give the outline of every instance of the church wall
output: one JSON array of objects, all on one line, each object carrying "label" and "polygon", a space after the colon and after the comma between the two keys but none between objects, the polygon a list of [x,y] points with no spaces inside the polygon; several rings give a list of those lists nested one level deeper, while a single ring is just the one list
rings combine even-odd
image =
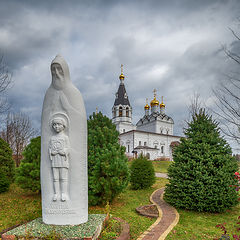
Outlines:
[{"label": "church wall", "polygon": [[141,125],[138,125],[136,129],[139,130],[145,131],[148,132],[155,132],[156,130],[156,124],[153,122],[148,122]]},{"label": "church wall", "polygon": [[[156,121],[156,133],[160,133],[165,134],[173,135],[173,124],[168,122],[161,121],[157,120],[159,121]],[[167,132],[168,129],[168,134]],[[161,131],[162,129],[162,133]]]},{"label": "church wall", "polygon": [[[173,124],[168,122],[156,120],[155,121],[143,123],[142,125],[138,125],[136,129],[138,130],[142,130],[143,131],[156,133],[163,134],[167,134],[167,130],[168,132],[168,134],[171,135],[173,134]],[[162,129],[162,133],[161,131]]]},{"label": "church wall", "polygon": [[119,122],[121,123],[116,124],[116,128],[119,132],[120,134],[126,132],[133,130],[135,130],[135,126],[132,124],[124,122]]},{"label": "church wall", "polygon": [[[174,136],[165,135],[161,135],[145,132],[132,131],[120,135],[120,143],[121,145],[126,147],[126,155],[130,157],[134,157],[132,152],[135,148],[139,146],[139,142],[141,141],[141,146],[144,146],[145,141],[146,142],[146,146],[149,147],[153,148],[157,147],[157,151],[154,149],[145,149],[143,150],[139,149],[137,150],[138,154],[140,154],[142,150],[146,156],[147,153],[151,154],[150,155],[150,159],[152,160],[163,157],[170,158],[171,161],[172,159],[172,151],[170,145],[173,141],[180,141],[180,137]],[[163,146],[163,154],[161,151]]]},{"label": "church wall", "polygon": [[132,154],[134,144],[132,143],[134,143],[133,138],[133,136],[134,134],[132,130],[131,132],[123,134],[120,135],[120,145],[125,146],[126,150],[126,155],[129,157],[133,157],[133,152]]},{"label": "church wall", "polygon": [[[167,135],[160,135],[147,132],[140,132],[134,131],[134,136],[132,134],[131,137],[125,138],[125,142],[129,139],[131,143],[131,145],[133,144],[133,137],[134,137],[134,147],[141,146],[144,146],[145,141],[147,147],[156,148],[158,149],[158,151],[152,150],[155,151],[151,153],[151,150],[145,150],[146,153],[149,152],[151,156],[150,157],[151,161],[152,160],[159,158],[164,157],[172,159],[172,152],[170,146],[171,142],[176,141],[180,141],[180,137],[171,136]],[[120,136],[122,141],[122,136],[127,135],[125,134]],[[163,146],[163,153],[162,153],[161,149]],[[131,146],[131,150],[132,149],[134,148]],[[141,141],[141,145],[140,144]]]}]

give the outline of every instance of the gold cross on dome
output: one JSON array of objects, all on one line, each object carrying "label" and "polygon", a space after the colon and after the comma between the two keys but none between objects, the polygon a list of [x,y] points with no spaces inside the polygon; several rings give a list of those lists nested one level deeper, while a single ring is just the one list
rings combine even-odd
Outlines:
[{"label": "gold cross on dome", "polygon": [[163,102],[163,95],[162,97],[162,104]]},{"label": "gold cross on dome", "polygon": [[123,64],[121,64],[121,74],[123,74]]},{"label": "gold cross on dome", "polygon": [[153,90],[154,96],[155,98],[156,96],[156,94],[157,90],[155,89]]},{"label": "gold cross on dome", "polygon": [[146,98],[146,104],[148,104],[148,98]]}]

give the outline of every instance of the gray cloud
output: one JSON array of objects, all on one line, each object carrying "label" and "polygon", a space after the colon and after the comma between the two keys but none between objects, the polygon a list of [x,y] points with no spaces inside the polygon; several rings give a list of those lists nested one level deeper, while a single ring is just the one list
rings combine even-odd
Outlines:
[{"label": "gray cloud", "polygon": [[62,1],[32,1],[1,1],[0,16],[0,50],[4,55],[6,62],[13,73],[14,86],[9,92],[8,96],[14,111],[22,111],[30,115],[36,127],[40,126],[41,108],[44,94],[51,81],[51,77],[49,68],[51,61],[57,53],[61,53],[69,64],[72,81],[82,92],[86,105],[88,115],[92,113],[97,107],[111,118],[111,109],[119,83],[120,65],[124,64],[125,83],[132,107],[135,123],[144,113],[145,98],[152,99],[154,87],[158,90],[158,98],[163,95],[166,106],[166,112],[175,119],[175,132],[180,135],[183,120],[187,118],[187,105],[193,92],[199,92],[202,98],[209,105],[213,104],[211,88],[218,84],[219,80],[224,79],[226,73],[236,71],[236,67],[227,59],[222,50],[224,44],[236,53],[240,52],[239,44],[228,29],[228,27],[238,30],[240,6],[240,2],[236,0],[194,1],[188,0],[180,1],[176,0],[170,1],[147,0],[139,1]]}]

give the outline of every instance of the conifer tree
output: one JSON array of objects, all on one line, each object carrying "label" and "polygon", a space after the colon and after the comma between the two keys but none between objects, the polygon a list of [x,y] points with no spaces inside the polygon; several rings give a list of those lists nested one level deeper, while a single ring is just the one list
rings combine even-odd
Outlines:
[{"label": "conifer tree", "polygon": [[31,142],[27,146],[23,152],[24,157],[20,164],[19,168],[17,170],[16,178],[16,182],[21,188],[30,190],[35,192],[39,192],[41,190],[40,181],[40,169],[41,149],[41,136],[31,139]]},{"label": "conifer tree", "polygon": [[234,173],[239,169],[235,158],[231,156],[231,148],[223,137],[221,137],[219,128],[217,122],[212,120],[212,117],[205,113],[205,109],[200,109],[199,112],[194,114],[190,123],[188,123],[188,127],[185,131],[186,138],[182,138],[180,145],[175,148],[173,155],[174,163],[168,168],[169,183],[166,187],[164,197],[167,202],[175,206],[175,207],[198,211],[215,212],[222,212],[231,207],[237,204],[237,200],[238,196],[236,190],[230,185],[236,185],[236,180],[234,177]]},{"label": "conifer tree", "polygon": [[14,180],[15,170],[15,166],[14,161],[12,157],[12,151],[8,143],[6,142],[1,138],[0,139],[0,193],[3,192],[7,191],[9,188],[10,182],[11,184]]},{"label": "conifer tree", "polygon": [[107,201],[111,201],[120,193],[127,187],[129,180],[129,172],[127,163],[127,159],[125,155],[125,148],[119,145],[118,138],[119,134],[114,124],[112,124],[111,120],[105,116],[104,117],[100,111],[98,114],[93,113],[90,117],[88,121],[88,172],[89,194],[89,205],[105,204]]}]

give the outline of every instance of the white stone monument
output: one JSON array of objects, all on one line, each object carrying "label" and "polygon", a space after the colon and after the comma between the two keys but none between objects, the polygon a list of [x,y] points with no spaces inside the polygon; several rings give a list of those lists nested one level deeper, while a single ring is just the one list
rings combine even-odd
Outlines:
[{"label": "white stone monument", "polygon": [[52,82],[45,95],[42,111],[41,130],[41,184],[42,206],[42,214],[43,222],[47,224],[64,225],[77,225],[88,221],[88,194],[87,161],[87,122],[86,113],[83,100],[80,92],[72,83],[70,79],[69,68],[62,56],[57,55],[51,64]]}]

